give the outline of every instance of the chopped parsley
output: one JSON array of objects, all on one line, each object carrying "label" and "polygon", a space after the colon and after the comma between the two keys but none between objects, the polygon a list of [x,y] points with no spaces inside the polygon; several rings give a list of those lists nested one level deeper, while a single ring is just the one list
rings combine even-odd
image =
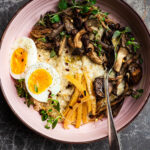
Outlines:
[{"label": "chopped parsley", "polygon": [[100,44],[94,43],[94,46],[98,48],[98,54],[100,57],[102,49],[102,45]]},{"label": "chopped parsley", "polygon": [[56,118],[53,117],[48,114],[48,113],[52,112],[52,109],[47,110],[49,111],[41,110],[40,113],[42,121],[47,121],[47,124],[45,126],[46,129],[50,129],[52,127],[53,130],[56,126],[58,122],[58,120],[62,117],[60,115]]},{"label": "chopped parsley", "polygon": [[52,23],[56,23],[60,22],[60,18],[58,14],[55,14],[51,16],[50,19],[51,24]]},{"label": "chopped parsley", "polygon": [[54,58],[52,57],[56,56],[56,51],[55,53],[54,48],[50,53],[50,58]]},{"label": "chopped parsley", "polygon": [[133,45],[134,52],[136,53],[137,49],[141,48],[140,47],[139,43],[135,42],[135,38],[131,38],[128,42],[127,40],[126,46]]},{"label": "chopped parsley", "polygon": [[58,100],[52,99],[47,99],[52,102],[53,107],[59,112],[60,112],[60,104]]},{"label": "chopped parsley", "polygon": [[68,8],[67,1],[65,0],[60,0],[58,6],[58,7],[60,11],[64,10]]},{"label": "chopped parsley", "polygon": [[38,89],[37,85],[34,85],[34,89],[36,93],[38,93]]},{"label": "chopped parsley", "polygon": [[47,41],[45,37],[41,38],[40,38],[37,40],[45,43],[47,42]]},{"label": "chopped parsley", "polygon": [[133,92],[131,96],[136,99],[137,99],[142,96],[142,95],[144,91],[143,89],[137,89],[137,90]]},{"label": "chopped parsley", "polygon": [[21,80],[17,80],[15,86],[19,97],[24,98],[25,98],[25,102],[23,103],[27,104],[28,107],[30,107],[30,105],[33,105],[33,101],[30,99],[30,95],[29,94],[26,90],[25,86],[25,82],[24,84],[25,80],[23,79],[19,79]]}]

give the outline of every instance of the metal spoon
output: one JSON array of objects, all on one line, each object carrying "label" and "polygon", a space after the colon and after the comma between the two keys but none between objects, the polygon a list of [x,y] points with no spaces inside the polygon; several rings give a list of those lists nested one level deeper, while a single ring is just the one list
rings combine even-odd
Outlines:
[{"label": "metal spoon", "polygon": [[107,110],[108,124],[108,132],[109,144],[110,150],[120,150],[120,146],[117,134],[114,123],[113,118],[112,111],[109,99],[109,87],[108,80],[110,72],[111,72],[115,62],[115,60],[116,54],[114,49],[110,54],[109,56],[113,59],[111,59],[109,60],[109,64],[106,69],[106,72],[104,78],[105,93],[106,101]]}]

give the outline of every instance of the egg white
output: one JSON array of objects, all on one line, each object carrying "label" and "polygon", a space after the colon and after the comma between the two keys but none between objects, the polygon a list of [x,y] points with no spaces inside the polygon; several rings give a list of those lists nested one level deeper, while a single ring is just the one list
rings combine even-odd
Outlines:
[{"label": "egg white", "polygon": [[13,54],[16,49],[20,48],[24,49],[27,53],[27,63],[25,69],[25,71],[23,73],[19,74],[14,74],[11,69],[11,66],[10,68],[10,72],[11,76],[15,79],[24,79],[25,77],[26,71],[28,70],[29,66],[31,66],[37,62],[37,49],[35,44],[33,40],[29,38],[25,37],[20,37],[22,38],[17,39],[14,44],[11,50],[10,61],[11,64],[11,58]]},{"label": "egg white", "polygon": [[[50,90],[52,94],[57,95],[57,94],[60,90],[60,77],[56,70],[51,66],[49,64],[43,63],[38,63],[30,67],[26,75],[25,79],[25,83],[27,90],[32,97],[40,102],[47,102],[48,98],[50,92],[49,92]],[[45,69],[52,77],[52,84],[43,92],[39,94],[32,93],[29,89],[28,84],[29,77],[30,77],[33,72],[37,70],[38,69]]]}]

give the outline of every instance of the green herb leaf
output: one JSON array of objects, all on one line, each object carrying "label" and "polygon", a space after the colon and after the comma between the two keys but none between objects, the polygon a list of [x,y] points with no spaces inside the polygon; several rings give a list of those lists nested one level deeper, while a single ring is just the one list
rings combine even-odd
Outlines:
[{"label": "green herb leaf", "polygon": [[112,38],[114,39],[118,38],[121,34],[122,33],[118,30],[116,31],[115,31]]},{"label": "green herb leaf", "polygon": [[50,53],[50,58],[54,58],[52,57],[56,56],[56,53],[53,49]]},{"label": "green herb leaf", "polygon": [[21,83],[25,81],[25,79],[19,79],[18,82]]},{"label": "green herb leaf", "polygon": [[93,33],[96,34],[99,32],[97,30],[93,30]]},{"label": "green herb leaf", "polygon": [[47,113],[43,115],[42,116],[42,121],[43,121],[47,120],[48,116]]},{"label": "green herb leaf", "polygon": [[55,96],[55,94],[51,94],[51,97]]},{"label": "green herb leaf", "polygon": [[137,92],[142,93],[145,91],[142,89],[138,89]]},{"label": "green herb leaf", "polygon": [[108,12],[104,12],[103,15],[108,16],[110,14]]},{"label": "green herb leaf", "polygon": [[104,18],[103,16],[102,21],[105,21],[105,17]]},{"label": "green herb leaf", "polygon": [[96,0],[89,0],[89,1],[92,5],[96,4]]},{"label": "green herb leaf", "polygon": [[34,104],[32,100],[28,99],[27,101],[27,105],[29,108],[31,104],[32,106]]},{"label": "green herb leaf", "polygon": [[53,123],[53,119],[50,118],[46,121],[51,124]]},{"label": "green herb leaf", "polygon": [[48,112],[52,112],[52,109],[49,109]]},{"label": "green herb leaf", "polygon": [[134,41],[135,41],[135,38],[132,38],[129,40]]},{"label": "green herb leaf", "polygon": [[136,99],[137,99],[142,96],[142,95],[144,91],[143,89],[138,89],[135,91],[134,92],[131,96]]},{"label": "green herb leaf", "polygon": [[101,55],[102,47],[103,46],[99,44],[98,46],[99,50],[99,57]]},{"label": "green herb leaf", "polygon": [[131,29],[128,27],[126,27],[124,32],[127,33],[131,32]]},{"label": "green herb leaf", "polygon": [[140,46],[137,42],[133,41],[127,41],[126,45],[129,46],[129,45],[133,45],[134,51],[136,54],[137,49],[141,48],[140,47]]},{"label": "green herb leaf", "polygon": [[50,19],[51,23],[55,23],[60,22],[60,18],[58,14],[54,14],[54,15],[50,17]]},{"label": "green herb leaf", "polygon": [[76,4],[76,0],[72,0],[73,5],[75,6]]},{"label": "green herb leaf", "polygon": [[83,6],[82,9],[81,13],[85,13],[89,12],[89,11],[91,7],[87,6]]},{"label": "green herb leaf", "polygon": [[93,9],[91,13],[94,15],[98,14],[99,12],[99,10],[95,9],[94,11]]},{"label": "green herb leaf", "polygon": [[60,102],[58,100],[52,99],[47,99],[49,100],[53,102],[55,103],[53,104],[58,104]]},{"label": "green herb leaf", "polygon": [[50,129],[50,127],[47,123],[45,126],[46,129]]},{"label": "green herb leaf", "polygon": [[58,116],[54,121],[52,124],[52,128],[53,130],[56,126],[58,122],[58,119],[62,117],[60,116]]},{"label": "green herb leaf", "polygon": [[53,107],[58,111],[59,113],[60,111],[60,104],[58,102],[56,106]]},{"label": "green herb leaf", "polygon": [[121,33],[121,32],[117,30],[118,31],[115,31],[112,37],[112,41],[113,45],[115,48],[116,50],[117,48],[117,47],[120,41]]},{"label": "green herb leaf", "polygon": [[67,1],[65,0],[60,0],[58,6],[60,11],[67,9],[68,5],[67,6]]},{"label": "green herb leaf", "polygon": [[56,119],[52,124],[52,128],[53,130],[56,126],[58,122],[58,119]]},{"label": "green herb leaf", "polygon": [[131,96],[135,99],[137,99],[141,96],[138,94],[137,95],[133,95]]},{"label": "green herb leaf", "polygon": [[42,37],[44,38],[40,38],[37,40],[45,43],[47,42],[46,38]]},{"label": "green herb leaf", "polygon": [[46,113],[46,111],[45,110],[41,110],[40,113],[41,115],[45,115]]},{"label": "green herb leaf", "polygon": [[38,88],[35,84],[34,86],[34,89],[37,94],[38,92]]},{"label": "green herb leaf", "polygon": [[63,32],[60,32],[60,34],[62,37],[66,34],[65,31],[61,31]]}]

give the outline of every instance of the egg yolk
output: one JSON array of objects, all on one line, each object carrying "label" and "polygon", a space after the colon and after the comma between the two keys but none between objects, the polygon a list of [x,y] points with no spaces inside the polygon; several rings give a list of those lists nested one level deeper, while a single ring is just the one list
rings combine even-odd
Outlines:
[{"label": "egg yolk", "polygon": [[24,49],[20,48],[19,48],[15,50],[12,55],[11,60],[11,69],[12,73],[16,74],[20,74],[24,72],[25,70],[26,65],[27,61],[27,55],[28,55],[26,51]]},{"label": "egg yolk", "polygon": [[50,72],[48,72],[44,69],[38,69],[33,72],[32,73],[29,78],[28,81],[28,87],[31,92],[37,94],[39,94],[46,90],[52,83],[52,76],[48,73]]}]

